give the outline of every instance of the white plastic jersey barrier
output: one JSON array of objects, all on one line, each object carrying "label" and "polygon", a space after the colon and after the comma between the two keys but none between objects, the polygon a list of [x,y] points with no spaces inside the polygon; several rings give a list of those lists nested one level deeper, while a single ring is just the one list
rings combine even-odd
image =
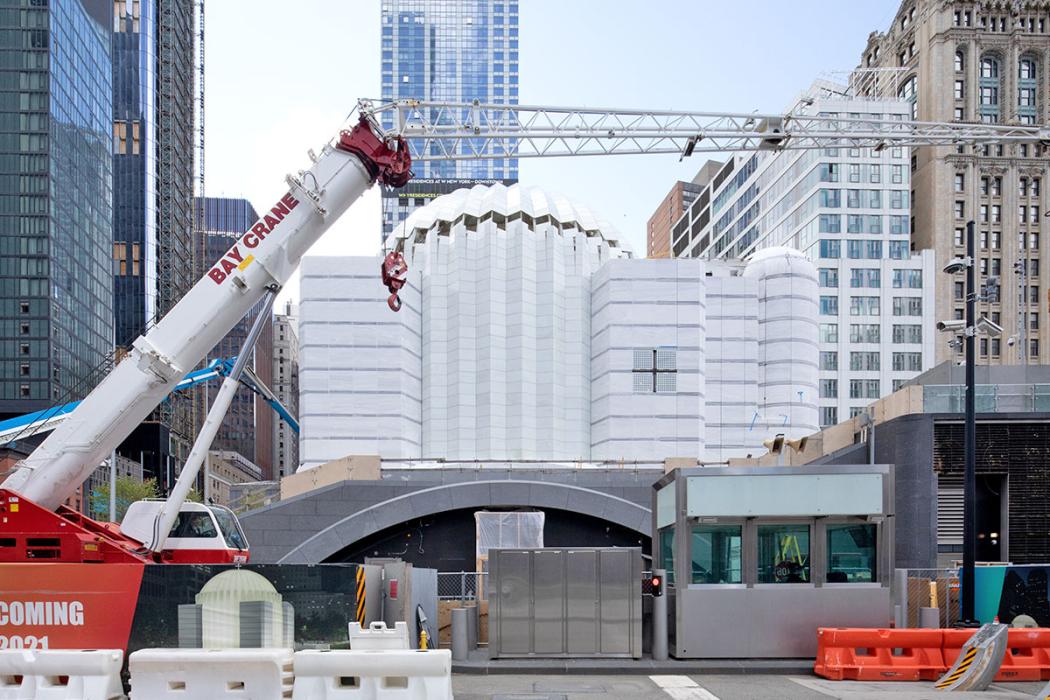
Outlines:
[{"label": "white plastic jersey barrier", "polygon": [[295,678],[293,700],[452,700],[451,669],[451,652],[447,649],[425,651],[405,650],[358,650],[302,651],[295,654]]},{"label": "white plastic jersey barrier", "polygon": [[380,621],[371,623],[368,628],[362,628],[360,624],[356,622],[349,623],[349,642],[352,650],[407,650],[412,648],[410,643],[407,625],[405,621],[397,621],[393,629],[388,628],[385,622]]},{"label": "white plastic jersey barrier", "polygon": [[111,700],[124,697],[120,676],[124,653],[120,650],[2,650],[0,654],[0,700]]},{"label": "white plastic jersey barrier", "polygon": [[238,698],[242,700],[276,700],[292,697],[292,651],[288,649],[144,649],[132,653],[129,658],[131,700],[217,700],[225,698]]}]

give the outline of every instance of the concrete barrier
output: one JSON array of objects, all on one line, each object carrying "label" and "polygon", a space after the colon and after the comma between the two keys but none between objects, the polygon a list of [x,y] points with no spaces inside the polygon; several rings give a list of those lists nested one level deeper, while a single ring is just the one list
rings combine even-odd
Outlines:
[{"label": "concrete barrier", "polygon": [[144,649],[132,653],[129,658],[132,700],[216,700],[224,698],[255,698],[273,700],[291,697],[292,687],[293,656],[291,649]]},{"label": "concrete barrier", "polygon": [[120,672],[123,661],[123,652],[118,650],[4,650],[0,652],[0,700],[113,700],[125,697],[120,679]]},{"label": "concrete barrier", "polygon": [[366,629],[356,622],[349,623],[349,639],[351,650],[404,650],[411,649],[407,625],[404,621],[395,622],[395,626],[392,630],[386,626],[385,622],[372,622]]},{"label": "concrete barrier", "polygon": [[424,651],[408,650],[356,650],[302,651],[295,654],[293,700],[452,700],[451,669],[451,652],[446,649]]}]

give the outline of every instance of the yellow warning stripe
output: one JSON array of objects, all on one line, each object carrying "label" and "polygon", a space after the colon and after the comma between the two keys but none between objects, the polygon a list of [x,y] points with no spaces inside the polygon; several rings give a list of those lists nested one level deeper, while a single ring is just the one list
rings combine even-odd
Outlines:
[{"label": "yellow warning stripe", "polygon": [[365,604],[366,600],[365,573],[362,567],[358,567],[356,574],[356,620],[360,625],[364,626],[365,622]]},{"label": "yellow warning stripe", "polygon": [[972,663],[978,651],[976,647],[970,649],[964,656],[956,670],[941,680],[935,687],[942,688],[951,685],[961,678]]}]

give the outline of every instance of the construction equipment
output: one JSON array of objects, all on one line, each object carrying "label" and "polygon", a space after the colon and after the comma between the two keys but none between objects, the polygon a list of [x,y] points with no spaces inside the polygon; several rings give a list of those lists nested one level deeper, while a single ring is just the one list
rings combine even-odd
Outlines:
[{"label": "construction equipment", "polygon": [[[247,544],[229,526],[233,514],[216,507],[193,508],[176,495],[153,515],[155,524],[175,513],[222,535],[223,548],[195,551],[189,538],[168,538],[162,533],[147,537],[129,522],[130,530],[93,521],[61,505],[208,352],[254,305],[283,286],[310,247],[360,195],[377,182],[395,188],[410,181],[412,160],[673,153],[683,156],[704,151],[812,149],[831,147],[868,147],[1009,143],[1049,144],[1050,130],[1042,127],[918,122],[873,118],[845,118],[805,114],[767,115],[515,106],[404,100],[382,104],[360,100],[356,122],[311,158],[311,167],[287,178],[288,191],[255,223],[157,325],[133,342],[131,351],[0,486],[0,562],[34,561],[45,553],[53,561],[128,561],[235,562],[247,558]],[[390,292],[389,306],[396,312],[407,269],[394,251],[383,263],[382,280]],[[179,478],[196,479],[192,469],[187,467]],[[380,121],[388,120],[393,126],[384,130]]]}]

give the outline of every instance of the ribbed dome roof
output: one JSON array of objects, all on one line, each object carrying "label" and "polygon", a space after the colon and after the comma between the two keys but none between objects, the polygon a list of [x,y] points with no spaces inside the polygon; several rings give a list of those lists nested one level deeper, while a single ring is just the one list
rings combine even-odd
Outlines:
[{"label": "ribbed dome roof", "polygon": [[388,242],[388,248],[393,248],[417,229],[429,230],[438,222],[453,222],[463,215],[481,218],[490,213],[507,217],[519,212],[535,219],[546,216],[563,225],[571,223],[583,231],[596,232],[612,247],[629,253],[629,248],[621,243],[621,235],[608,221],[598,217],[587,207],[573,202],[561,194],[551,193],[539,188],[518,184],[508,186],[499,183],[491,185],[478,184],[470,188],[464,188],[439,197],[429,204],[416,210],[394,230]]},{"label": "ribbed dome roof", "polygon": [[251,599],[261,596],[271,596],[276,595],[276,589],[270,581],[258,573],[244,569],[231,569],[218,574],[210,579],[202,588],[199,595],[210,596],[222,596],[232,594],[245,599]]}]

